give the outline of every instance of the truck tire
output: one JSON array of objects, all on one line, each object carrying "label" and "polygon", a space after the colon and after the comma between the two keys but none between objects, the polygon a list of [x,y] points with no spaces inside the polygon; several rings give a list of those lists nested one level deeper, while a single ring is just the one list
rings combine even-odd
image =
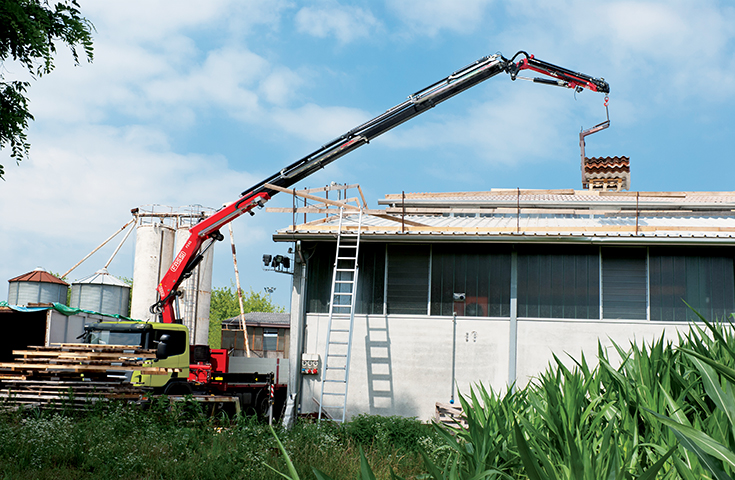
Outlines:
[{"label": "truck tire", "polygon": [[171,382],[166,385],[163,392],[166,395],[188,395],[192,394],[192,390],[191,386],[189,382],[183,381],[174,381],[176,382]]},{"label": "truck tire", "polygon": [[261,416],[267,416],[268,410],[269,392],[267,388],[263,388],[257,392],[253,405],[256,415]]}]

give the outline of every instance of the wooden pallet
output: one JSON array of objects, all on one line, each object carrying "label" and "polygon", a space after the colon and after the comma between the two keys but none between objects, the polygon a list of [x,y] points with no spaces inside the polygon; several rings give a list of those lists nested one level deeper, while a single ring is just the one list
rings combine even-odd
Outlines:
[{"label": "wooden pallet", "polygon": [[44,380],[10,380],[4,379],[0,388],[0,405],[8,407],[69,407],[76,408],[102,401],[113,399],[131,401],[138,401],[150,390],[149,388],[137,387],[125,382],[82,380],[63,378],[56,378]]},{"label": "wooden pallet", "polygon": [[155,351],[128,346],[75,344],[62,344],[53,346],[32,346],[25,350],[12,351],[17,360],[0,364],[0,405],[15,407],[37,406],[47,408],[63,406],[77,408],[103,400],[116,399],[130,401],[138,401],[151,389],[134,386],[122,379],[109,378],[108,374],[134,371],[144,374],[158,374],[181,371],[181,369],[161,368],[150,365],[150,361],[155,359]]},{"label": "wooden pallet", "polygon": [[462,410],[461,406],[445,403],[436,402],[435,409],[434,421],[456,429],[463,428],[467,428],[467,423]]}]

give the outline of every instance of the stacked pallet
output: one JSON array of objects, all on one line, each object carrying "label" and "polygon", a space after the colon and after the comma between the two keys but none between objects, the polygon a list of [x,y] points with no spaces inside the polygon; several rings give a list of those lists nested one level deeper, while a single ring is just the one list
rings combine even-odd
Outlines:
[{"label": "stacked pallet", "polygon": [[462,410],[461,406],[451,404],[436,402],[435,405],[435,410],[434,421],[445,425],[452,428],[467,428],[467,422]]},{"label": "stacked pallet", "polygon": [[145,374],[159,374],[181,370],[153,367],[144,363],[155,358],[155,352],[129,346],[74,344],[63,344],[49,347],[31,347],[27,350],[12,351],[17,361],[10,363],[0,363],[0,405],[15,407],[69,407],[76,408],[102,400],[114,399],[125,400],[138,400],[147,392],[144,388],[131,385],[126,379],[126,373],[133,371]]}]

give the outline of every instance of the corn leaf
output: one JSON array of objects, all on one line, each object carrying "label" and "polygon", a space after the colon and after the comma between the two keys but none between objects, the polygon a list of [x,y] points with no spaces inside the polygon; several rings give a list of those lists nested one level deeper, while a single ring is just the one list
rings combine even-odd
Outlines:
[{"label": "corn leaf", "polygon": [[638,477],[638,480],[655,480],[658,473],[664,465],[670,456],[673,454],[677,447],[674,446],[660,459],[653,465],[646,470],[643,474]]},{"label": "corn leaf", "polygon": [[647,411],[671,429],[684,447],[695,453],[699,459],[701,464],[713,474],[717,480],[733,480],[724,471],[720,465],[720,461],[726,463],[731,468],[735,466],[735,454],[725,446],[717,442],[705,433],[686,425],[681,424],[665,416],[649,410]]},{"label": "corn leaf", "polygon": [[275,469],[269,465],[265,464],[277,473],[278,473],[283,477],[292,480],[301,480],[289,456],[280,440],[276,434],[272,426],[269,425],[270,430],[277,443],[278,446],[286,462],[289,472],[290,476],[284,474]]}]

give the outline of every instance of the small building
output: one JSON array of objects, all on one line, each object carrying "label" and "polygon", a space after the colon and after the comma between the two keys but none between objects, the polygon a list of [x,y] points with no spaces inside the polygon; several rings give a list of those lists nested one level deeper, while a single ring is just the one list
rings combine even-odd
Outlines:
[{"label": "small building", "polygon": [[[289,358],[290,338],[290,315],[286,313],[260,312],[245,313],[245,319],[248,336],[250,354],[262,358]],[[232,351],[235,356],[246,356],[243,332],[240,321],[240,316],[236,316],[222,321],[222,338],[221,347]]]},{"label": "small building", "polygon": [[[649,341],[666,333],[671,340],[696,317],[687,304],[709,319],[724,319],[735,311],[735,192],[647,192],[495,189],[483,192],[397,194],[380,199],[381,210],[363,210],[360,231],[359,264],[346,416],[364,413],[431,418],[436,402],[446,402],[479,382],[500,392],[513,383],[524,385],[545,368],[555,355],[571,364],[567,354],[595,359],[599,343],[614,355],[613,341],[626,348],[630,340]],[[294,275],[291,318],[291,386],[302,412],[316,411],[322,387],[320,375],[301,375],[300,358],[318,358],[323,365],[337,239],[346,232],[358,231],[358,214],[348,215],[341,222],[338,215],[327,218],[279,229],[273,238],[280,242],[294,242]]]}]

